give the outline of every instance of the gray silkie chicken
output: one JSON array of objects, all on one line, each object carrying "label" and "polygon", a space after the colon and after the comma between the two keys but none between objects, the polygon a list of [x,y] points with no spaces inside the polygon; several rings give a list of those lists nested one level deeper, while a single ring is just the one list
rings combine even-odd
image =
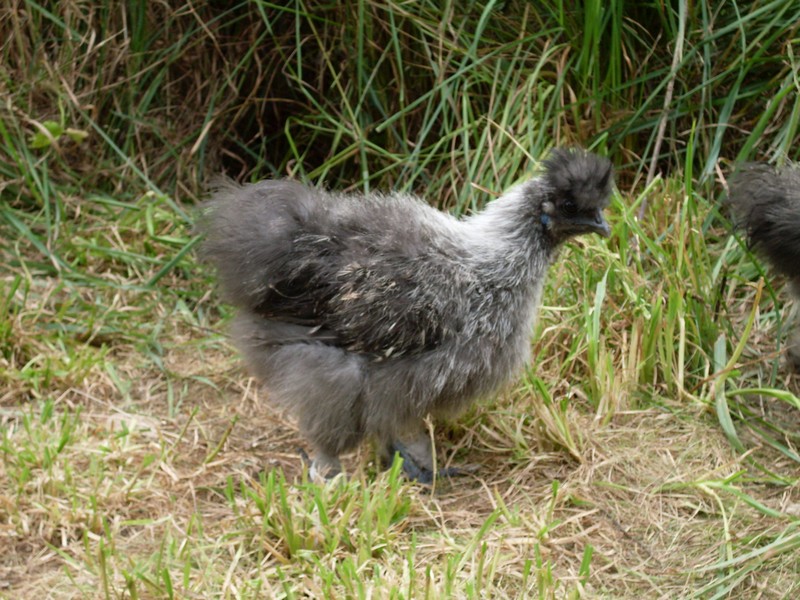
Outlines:
[{"label": "gray silkie chicken", "polygon": [[205,206],[199,229],[206,235],[202,253],[217,269],[225,299],[239,309],[231,331],[253,374],[264,383],[269,400],[293,414],[303,435],[313,444],[312,475],[331,476],[341,471],[339,455],[354,449],[366,438],[373,438],[386,462],[399,451],[408,476],[427,483],[434,475],[433,451],[424,425],[424,417],[454,415],[478,398],[492,394],[520,373],[530,358],[530,340],[547,271],[559,246],[571,237],[586,233],[611,234],[602,210],[608,205],[613,183],[612,164],[606,159],[579,149],[555,149],[543,163],[541,175],[511,189],[478,213],[459,220],[410,195],[397,193],[360,195],[331,193],[285,180],[269,180],[249,185],[221,184]]},{"label": "gray silkie chicken", "polygon": [[[772,265],[773,269],[787,278],[796,303],[800,304],[800,167],[793,165],[777,168],[762,164],[748,164],[739,169],[732,178],[729,185],[728,203],[731,207],[735,223],[745,231],[749,243]],[[787,362],[794,371],[800,372],[800,323],[795,323],[795,329],[787,343]]]}]

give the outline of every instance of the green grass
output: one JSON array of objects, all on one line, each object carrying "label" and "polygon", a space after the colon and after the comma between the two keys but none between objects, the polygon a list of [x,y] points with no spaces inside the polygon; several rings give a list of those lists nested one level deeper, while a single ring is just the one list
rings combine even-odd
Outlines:
[{"label": "green grass", "polygon": [[[796,160],[800,151],[798,84],[799,3],[782,1],[662,4],[477,2],[299,2],[184,5],[14,1],[0,17],[0,430],[0,597],[538,597],[607,597],[790,598],[798,594],[798,418],[800,385],[781,365],[781,341],[790,325],[786,292],[732,230],[720,206],[728,173],[741,160]],[[480,474],[427,489],[376,469],[368,448],[346,460],[349,476],[321,486],[307,482],[295,449],[303,443],[287,420],[270,410],[223,336],[230,309],[218,301],[211,272],[194,257],[193,210],[207,181],[221,170],[241,180],[286,175],[339,190],[397,189],[417,192],[442,209],[468,214],[532,172],[550,146],[578,144],[611,156],[618,168],[618,189],[609,210],[612,238],[582,240],[565,248],[551,271],[528,371],[509,391],[436,428],[442,462],[476,463]]]}]

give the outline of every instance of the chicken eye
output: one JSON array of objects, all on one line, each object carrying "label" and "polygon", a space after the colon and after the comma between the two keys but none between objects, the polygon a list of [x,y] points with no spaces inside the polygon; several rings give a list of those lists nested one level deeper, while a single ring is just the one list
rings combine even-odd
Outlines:
[{"label": "chicken eye", "polygon": [[577,214],[578,210],[577,204],[572,200],[565,200],[561,207],[562,211],[568,216],[573,216]]}]

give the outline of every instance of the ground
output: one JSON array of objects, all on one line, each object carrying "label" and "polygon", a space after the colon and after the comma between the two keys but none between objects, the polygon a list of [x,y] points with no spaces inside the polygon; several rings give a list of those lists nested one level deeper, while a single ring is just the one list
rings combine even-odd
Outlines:
[{"label": "ground", "polygon": [[[49,370],[36,385],[49,392],[38,397],[34,385],[18,376],[2,395],[1,519],[0,593],[6,597],[143,596],[378,596],[605,597],[696,597],[787,598],[797,589],[800,495],[796,485],[776,485],[752,466],[752,454],[776,473],[797,477],[797,464],[744,432],[745,454],[733,449],[708,404],[654,394],[645,406],[596,415],[586,403],[586,385],[558,380],[547,351],[558,353],[559,309],[546,306],[535,346],[554,401],[538,394],[533,371],[497,398],[486,400],[461,417],[434,427],[442,461],[476,466],[475,474],[426,486],[404,481],[397,471],[377,472],[370,447],[344,460],[348,475],[324,484],[308,483],[298,449],[304,446],[290,419],[272,409],[223,336],[227,316],[213,317],[218,303],[213,293],[201,298],[210,326],[197,326],[199,309],[190,313],[158,292],[116,292],[115,315],[154,302],[146,313],[159,315],[161,348],[111,334],[100,343],[76,345],[73,356],[59,356],[59,347],[43,345],[41,332],[57,322],[70,331],[66,286],[54,280],[27,293],[25,306],[10,320],[17,349],[5,363],[21,373],[50,354]],[[767,397],[752,406],[797,420],[797,411]],[[797,382],[788,375],[784,382],[791,389]]]}]

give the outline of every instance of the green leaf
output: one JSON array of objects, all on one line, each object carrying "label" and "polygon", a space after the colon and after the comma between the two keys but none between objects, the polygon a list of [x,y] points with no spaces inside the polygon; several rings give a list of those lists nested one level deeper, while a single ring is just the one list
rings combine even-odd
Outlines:
[{"label": "green leaf", "polygon": [[45,131],[40,130],[31,137],[29,148],[36,149],[48,147],[64,133],[64,128],[58,123],[54,121],[48,120],[41,124],[44,130]]}]

